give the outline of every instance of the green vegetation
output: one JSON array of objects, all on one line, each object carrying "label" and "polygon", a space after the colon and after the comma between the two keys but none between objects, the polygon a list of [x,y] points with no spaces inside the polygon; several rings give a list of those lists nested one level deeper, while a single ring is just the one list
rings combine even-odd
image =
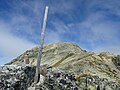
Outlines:
[{"label": "green vegetation", "polygon": [[69,53],[68,55],[63,58],[53,65],[51,66],[56,67],[58,67],[60,64],[62,62],[69,57],[75,54],[73,53]]}]

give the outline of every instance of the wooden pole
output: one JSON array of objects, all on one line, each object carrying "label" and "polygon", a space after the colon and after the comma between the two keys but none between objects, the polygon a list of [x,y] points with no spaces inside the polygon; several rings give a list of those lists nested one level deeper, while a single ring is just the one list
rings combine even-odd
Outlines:
[{"label": "wooden pole", "polygon": [[46,6],[45,11],[43,23],[41,35],[40,42],[39,50],[38,51],[38,55],[36,69],[35,82],[36,83],[38,83],[40,80],[40,67],[42,55],[43,46],[44,42],[44,38],[46,29],[46,25],[48,12],[48,6]]}]

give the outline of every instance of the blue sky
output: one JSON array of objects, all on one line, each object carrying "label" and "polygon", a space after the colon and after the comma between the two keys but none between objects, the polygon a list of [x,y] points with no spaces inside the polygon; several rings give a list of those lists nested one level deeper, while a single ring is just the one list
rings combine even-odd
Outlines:
[{"label": "blue sky", "polygon": [[86,50],[96,52],[100,52],[104,51],[109,52],[116,54],[120,54],[120,4],[120,0],[1,0],[0,3],[0,65],[10,61],[14,58],[21,54],[28,49],[30,49],[35,46],[40,44],[39,43],[40,35],[43,17],[44,11],[46,5],[49,6],[49,10],[47,26],[46,34],[45,39],[45,43],[60,42],[72,42],[77,44],[82,48]]}]

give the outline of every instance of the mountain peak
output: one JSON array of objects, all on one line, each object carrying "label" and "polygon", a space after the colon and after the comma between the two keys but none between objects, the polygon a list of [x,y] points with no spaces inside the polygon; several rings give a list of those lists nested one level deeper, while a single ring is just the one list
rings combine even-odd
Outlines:
[{"label": "mountain peak", "polygon": [[[101,78],[105,78],[109,81],[113,81],[119,83],[120,83],[120,77],[119,62],[116,61],[120,58],[113,58],[117,56],[114,55],[109,53],[101,53],[95,54],[97,53],[88,52],[84,50],[83,50],[77,45],[72,43],[66,42],[57,42],[59,43],[55,43],[44,45],[44,46],[42,54],[42,64],[47,64],[55,68],[59,68],[63,70],[73,72],[75,73],[78,80],[82,77],[91,76],[97,76]],[[33,48],[30,50],[28,50],[24,53],[19,56],[15,59],[13,60],[9,63],[7,64],[23,64],[24,62],[25,56],[27,52],[29,60],[29,61],[31,65],[36,65],[37,58],[38,52],[38,46],[34,48]]]}]

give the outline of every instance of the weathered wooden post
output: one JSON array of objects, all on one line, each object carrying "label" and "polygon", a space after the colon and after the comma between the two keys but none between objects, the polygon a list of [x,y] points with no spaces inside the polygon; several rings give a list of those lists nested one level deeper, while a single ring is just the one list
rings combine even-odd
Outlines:
[{"label": "weathered wooden post", "polygon": [[36,69],[35,82],[36,83],[38,83],[40,80],[40,67],[42,55],[42,51],[44,42],[44,38],[46,27],[47,18],[48,12],[48,6],[46,6],[45,11],[43,23],[41,35],[40,42],[40,44],[38,52],[37,64]]}]

